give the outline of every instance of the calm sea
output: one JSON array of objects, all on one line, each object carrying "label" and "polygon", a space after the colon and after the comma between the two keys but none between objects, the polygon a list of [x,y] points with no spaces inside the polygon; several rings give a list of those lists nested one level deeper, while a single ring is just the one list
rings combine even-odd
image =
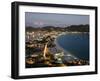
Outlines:
[{"label": "calm sea", "polygon": [[82,34],[84,33],[80,34],[70,34],[62,35],[57,38],[57,42],[61,48],[62,47],[65,51],[67,51],[78,58],[81,59],[85,60],[89,60],[89,34],[88,33]]}]

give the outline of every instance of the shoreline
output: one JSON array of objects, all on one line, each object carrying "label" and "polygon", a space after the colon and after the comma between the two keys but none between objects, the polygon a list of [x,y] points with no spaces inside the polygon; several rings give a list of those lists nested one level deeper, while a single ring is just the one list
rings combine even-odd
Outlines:
[{"label": "shoreline", "polygon": [[76,34],[80,35],[78,34],[82,35],[83,34],[84,35],[85,34],[89,35],[89,32],[64,32],[60,34],[55,38],[54,43],[56,44],[57,48],[62,50],[64,52],[65,56],[71,56],[76,59],[81,59],[79,58],[73,54],[72,54],[65,49],[59,45],[58,41],[57,41],[60,36],[71,35],[78,35]]},{"label": "shoreline", "polygon": [[74,58],[75,59],[79,59],[79,58],[75,56],[63,48],[58,44],[57,40],[58,36],[57,39],[56,37],[54,42],[56,45],[56,47],[64,52],[64,54],[67,54],[65,55],[63,56],[70,56]]},{"label": "shoreline", "polygon": [[57,36],[63,35],[72,34],[89,34],[89,32],[70,32],[66,31],[68,32],[63,32]]}]

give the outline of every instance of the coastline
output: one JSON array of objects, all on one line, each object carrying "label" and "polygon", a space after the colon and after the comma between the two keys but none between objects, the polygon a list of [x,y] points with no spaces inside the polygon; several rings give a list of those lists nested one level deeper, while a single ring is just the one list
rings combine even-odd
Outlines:
[{"label": "coastline", "polygon": [[55,43],[57,48],[62,50],[63,51],[65,55],[63,56],[69,56],[74,58],[75,59],[79,59],[79,58],[75,56],[60,46],[58,42],[57,43],[57,38],[60,36],[65,35],[63,34],[61,35],[60,35],[56,38],[55,39],[54,43]]},{"label": "coastline", "polygon": [[54,44],[55,43],[57,47],[57,48],[62,50],[64,52],[65,56],[71,56],[76,59],[80,59],[78,57],[66,50],[62,47],[59,45],[58,41],[57,41],[60,36],[69,35],[74,34],[72,35],[77,34],[81,34],[79,35],[84,34],[89,34],[89,32],[64,32],[60,34],[55,38]]}]

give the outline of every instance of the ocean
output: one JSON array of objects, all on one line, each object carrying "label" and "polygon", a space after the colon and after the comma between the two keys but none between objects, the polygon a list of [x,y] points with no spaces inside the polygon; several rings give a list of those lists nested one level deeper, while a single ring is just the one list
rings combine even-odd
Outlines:
[{"label": "ocean", "polygon": [[62,49],[68,52],[76,57],[80,59],[89,61],[89,33],[71,33],[69,34],[62,35],[58,37],[57,37],[56,41],[58,45],[62,48],[64,48]]}]

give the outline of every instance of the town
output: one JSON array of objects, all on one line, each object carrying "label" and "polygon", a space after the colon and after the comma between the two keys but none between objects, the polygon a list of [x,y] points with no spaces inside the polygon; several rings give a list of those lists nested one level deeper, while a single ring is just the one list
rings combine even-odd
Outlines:
[{"label": "town", "polygon": [[26,58],[25,56],[26,60],[25,62],[26,64],[26,68],[42,67],[52,67],[65,66],[69,66],[84,65],[89,65],[89,62],[85,60],[73,58],[73,60],[72,57],[69,55],[65,57],[71,58],[69,61],[67,61],[63,60],[64,55],[64,51],[61,49],[59,49],[59,48],[55,42],[56,38],[60,35],[71,33],[81,33],[79,32],[75,32],[77,31],[71,32],[70,32],[66,30],[64,29],[66,28],[57,28],[57,29],[53,27],[46,27],[44,28],[28,28],[26,29],[25,42],[26,56],[25,54]]}]

